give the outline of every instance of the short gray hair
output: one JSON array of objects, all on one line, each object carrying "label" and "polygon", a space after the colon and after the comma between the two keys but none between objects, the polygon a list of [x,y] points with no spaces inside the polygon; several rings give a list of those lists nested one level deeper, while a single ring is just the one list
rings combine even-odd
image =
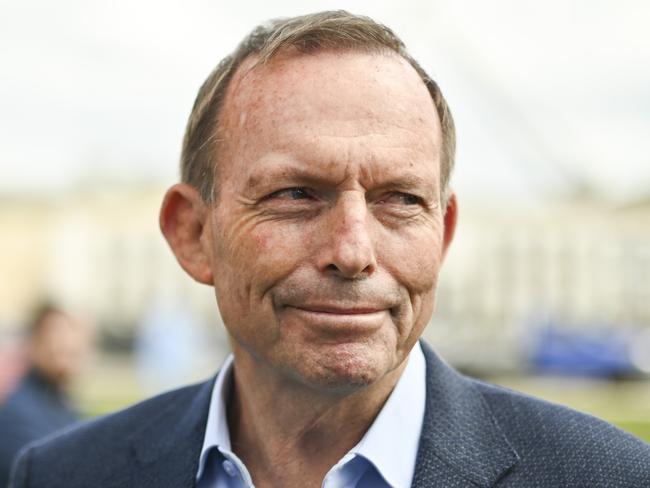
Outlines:
[{"label": "short gray hair", "polygon": [[181,180],[195,187],[206,202],[211,202],[215,192],[215,173],[218,157],[217,147],[219,122],[228,86],[236,71],[249,56],[254,55],[258,57],[256,65],[266,63],[281,51],[291,48],[307,53],[322,49],[353,50],[373,53],[394,52],[404,59],[416,70],[429,92],[441,123],[442,143],[440,158],[440,176],[441,198],[444,205],[448,196],[448,185],[454,163],[456,139],[454,122],[448,106],[438,85],[408,53],[403,42],[387,27],[367,17],[354,15],[342,10],[322,12],[284,19],[278,19],[256,27],[238,46],[233,53],[224,58],[211,73],[200,88],[187,124],[181,155]]}]

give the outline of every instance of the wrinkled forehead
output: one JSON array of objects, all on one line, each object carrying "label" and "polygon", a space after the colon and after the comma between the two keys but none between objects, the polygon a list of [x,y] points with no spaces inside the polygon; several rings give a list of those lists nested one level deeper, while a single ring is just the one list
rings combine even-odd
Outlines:
[{"label": "wrinkled forehead", "polygon": [[252,56],[245,60],[235,74],[228,88],[221,117],[221,129],[229,133],[245,130],[244,134],[251,134],[263,124],[274,126],[288,122],[295,123],[301,119],[312,120],[315,114],[334,120],[339,119],[343,123],[348,120],[364,118],[371,123],[402,123],[412,129],[420,129],[431,137],[435,146],[440,147],[440,125],[436,110],[427,88],[414,68],[404,59],[392,52],[373,53],[345,50],[324,50],[313,53],[286,52],[279,54],[264,64],[257,64],[257,58]]}]

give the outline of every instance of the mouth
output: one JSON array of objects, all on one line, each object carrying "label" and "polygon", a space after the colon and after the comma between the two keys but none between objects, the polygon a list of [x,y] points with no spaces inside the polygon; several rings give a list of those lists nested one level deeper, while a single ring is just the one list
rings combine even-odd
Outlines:
[{"label": "mouth", "polygon": [[385,309],[374,307],[356,307],[348,308],[350,307],[327,306],[328,305],[322,306],[318,305],[316,306],[294,306],[293,308],[309,313],[319,314],[340,315],[344,316],[349,315],[353,316],[356,315],[364,315],[375,314],[384,311]]},{"label": "mouth", "polygon": [[299,306],[285,306],[284,310],[291,322],[295,320],[322,339],[329,340],[334,342],[356,340],[372,335],[385,326],[390,319],[390,313],[389,309],[366,306],[347,307],[326,305],[301,305]]}]

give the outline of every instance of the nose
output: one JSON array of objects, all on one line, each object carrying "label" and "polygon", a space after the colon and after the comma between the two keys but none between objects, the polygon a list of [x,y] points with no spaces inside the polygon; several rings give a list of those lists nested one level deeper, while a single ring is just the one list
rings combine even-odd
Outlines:
[{"label": "nose", "polygon": [[322,271],[333,273],[348,279],[352,279],[371,275],[377,267],[374,242],[371,231],[365,195],[350,191],[342,194],[334,205],[325,221],[325,228],[321,237],[323,244],[319,258],[319,267]]}]

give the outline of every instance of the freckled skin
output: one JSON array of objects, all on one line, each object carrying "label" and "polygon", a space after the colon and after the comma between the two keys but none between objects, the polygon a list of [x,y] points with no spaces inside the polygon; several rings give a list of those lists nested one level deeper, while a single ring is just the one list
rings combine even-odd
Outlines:
[{"label": "freckled skin", "polygon": [[[400,367],[433,313],[437,276],[454,228],[446,230],[439,185],[440,124],[425,86],[411,67],[395,56],[346,52],[322,52],[315,55],[286,54],[248,72],[253,60],[244,63],[230,86],[223,112],[223,141],[218,166],[218,196],[207,222],[212,275],[220,310],[230,335],[238,373],[247,377],[269,377],[328,394],[348,394],[378,382]],[[342,316],[313,313],[313,309],[327,306],[343,309],[372,309],[372,313]]]}]

